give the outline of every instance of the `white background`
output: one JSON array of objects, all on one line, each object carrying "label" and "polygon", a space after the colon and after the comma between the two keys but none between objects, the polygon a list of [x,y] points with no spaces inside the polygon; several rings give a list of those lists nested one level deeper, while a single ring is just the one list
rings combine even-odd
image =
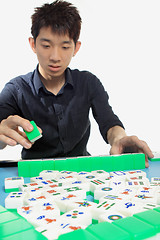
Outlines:
[{"label": "white background", "polygon": [[[80,51],[73,59],[70,65],[71,68],[77,68],[81,70],[88,70],[95,74],[102,82],[110,97],[110,103],[115,113],[117,114],[124,124],[128,135],[136,135],[141,139],[145,140],[153,151],[160,150],[160,142],[159,138],[160,134],[160,77],[160,0],[98,0],[70,0],[78,8],[83,21],[80,39],[82,43]],[[37,64],[37,60],[28,43],[28,37],[30,36],[31,18],[35,7],[40,6],[47,2],[42,0],[9,0],[1,2],[0,13],[0,47],[1,71],[0,90],[4,87],[5,83],[14,77],[34,70]],[[109,148],[103,140],[99,132],[97,124],[91,116],[92,127],[91,130],[91,136],[88,145],[89,152],[94,155],[104,154],[108,153]],[[16,159],[20,158],[20,154],[21,146],[9,147],[0,151],[0,159]]]}]

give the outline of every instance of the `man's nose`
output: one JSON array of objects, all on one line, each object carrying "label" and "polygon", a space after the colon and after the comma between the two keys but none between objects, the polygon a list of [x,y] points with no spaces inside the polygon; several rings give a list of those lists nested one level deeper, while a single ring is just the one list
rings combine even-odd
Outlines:
[{"label": "man's nose", "polygon": [[55,62],[60,61],[60,52],[58,48],[56,47],[54,47],[51,52],[50,56],[50,60]]}]

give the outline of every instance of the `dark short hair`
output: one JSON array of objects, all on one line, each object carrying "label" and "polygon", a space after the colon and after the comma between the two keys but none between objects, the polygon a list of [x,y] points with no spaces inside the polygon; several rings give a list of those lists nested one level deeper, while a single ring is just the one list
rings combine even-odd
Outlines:
[{"label": "dark short hair", "polygon": [[50,4],[45,4],[40,7],[35,8],[35,13],[31,16],[32,22],[31,32],[35,42],[39,34],[41,28],[44,27],[51,27],[51,28],[54,33],[63,34],[68,34],[71,40],[72,38],[75,43],[76,43],[79,37],[81,28],[81,18],[77,9],[77,8],[70,3],[65,1],[59,0],[57,0]]}]

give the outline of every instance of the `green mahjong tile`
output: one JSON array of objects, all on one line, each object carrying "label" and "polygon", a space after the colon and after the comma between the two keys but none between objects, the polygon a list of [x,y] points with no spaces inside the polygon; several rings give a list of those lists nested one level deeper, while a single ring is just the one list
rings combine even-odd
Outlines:
[{"label": "green mahjong tile", "polygon": [[133,155],[134,167],[133,169],[145,169],[145,154],[141,154],[143,153],[139,154],[131,154]]},{"label": "green mahjong tile", "polygon": [[91,156],[87,156],[89,157],[78,157],[78,167],[79,171],[78,169],[79,173],[81,171],[85,171],[89,172],[92,171],[92,167],[93,161],[92,163],[93,160]]},{"label": "green mahjong tile", "polygon": [[19,217],[14,214],[8,211],[4,212],[3,211],[0,215],[0,224],[4,224],[4,223],[12,221],[18,219],[18,218]]},{"label": "green mahjong tile", "polygon": [[4,207],[0,205],[0,214],[7,211]]},{"label": "green mahjong tile", "polygon": [[[114,240],[129,240],[131,239],[129,234],[128,232],[123,230],[116,226],[108,222],[104,222],[94,225],[92,225],[86,228],[86,230],[95,236],[100,240],[107,240],[105,239]],[[117,221],[119,221],[118,219]]]},{"label": "green mahjong tile", "polygon": [[30,230],[27,230],[14,234],[10,236],[7,236],[0,239],[2,240],[30,240],[28,239],[33,240],[47,240],[47,238],[40,233],[33,229],[28,229]]},{"label": "green mahjong tile", "polygon": [[160,207],[157,207],[152,210],[154,210],[160,212]]},{"label": "green mahjong tile", "polygon": [[67,158],[66,161],[66,170],[70,171],[74,171],[78,172],[78,166],[79,168],[78,162],[78,158]]},{"label": "green mahjong tile", "polygon": [[0,234],[1,238],[4,237],[20,232],[24,231],[25,230],[32,229],[33,227],[32,225],[28,223],[25,219],[21,218],[22,219],[19,219],[5,223],[6,224],[1,224],[0,227]]},{"label": "green mahjong tile", "polygon": [[151,225],[134,217],[127,217],[113,222],[112,224],[115,225],[120,228],[126,231],[130,234],[131,238],[135,240],[140,240],[148,238],[152,236],[156,235],[157,232],[156,231],[155,227],[154,227]]},{"label": "green mahjong tile", "polygon": [[30,172],[30,165],[31,161],[29,160],[20,160],[22,161],[18,161],[18,176],[25,177],[31,177]]},{"label": "green mahjong tile", "polygon": [[160,212],[159,212],[152,210],[149,210],[142,212],[132,215],[135,217],[141,220],[150,224],[156,228],[157,232],[160,232]]},{"label": "green mahjong tile", "polygon": [[101,156],[101,158],[103,169],[102,170],[108,171],[106,172],[114,171],[114,156],[110,156],[112,155],[108,156]]},{"label": "green mahjong tile", "polygon": [[33,177],[39,176],[39,174],[42,170],[43,172],[42,165],[42,160],[34,160],[30,161],[30,176]]},{"label": "green mahjong tile", "polygon": [[42,171],[45,170],[55,170],[55,161],[52,159],[42,159]]},{"label": "green mahjong tile", "polygon": [[66,159],[55,159],[55,163],[54,161],[55,166],[55,170],[61,171],[66,170],[67,166],[67,162]]},{"label": "green mahjong tile", "polygon": [[27,137],[29,140],[29,141],[33,142],[37,140],[42,137],[42,136],[37,127],[37,126],[34,121],[29,122],[32,124],[33,128],[34,129],[30,132],[29,132],[25,130],[23,131],[26,133]]},{"label": "green mahjong tile", "polygon": [[87,231],[85,230],[80,229],[69,233],[64,234],[59,236],[58,240],[76,240],[74,239],[79,240],[99,240],[98,238]]}]

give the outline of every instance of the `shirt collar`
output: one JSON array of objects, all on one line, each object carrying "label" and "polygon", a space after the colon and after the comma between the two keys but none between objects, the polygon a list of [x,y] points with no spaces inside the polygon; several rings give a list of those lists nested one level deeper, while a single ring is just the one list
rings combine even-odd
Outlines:
[{"label": "shirt collar", "polygon": [[[48,92],[40,79],[38,68],[38,64],[36,70],[35,68],[35,73],[33,78],[33,82],[35,89],[35,90],[38,95],[41,91],[42,88],[43,90],[43,91],[47,93]],[[65,77],[66,81],[64,87],[68,85],[72,85],[70,86],[74,87],[72,76],[70,67],[69,69],[68,67],[65,71]]]}]

